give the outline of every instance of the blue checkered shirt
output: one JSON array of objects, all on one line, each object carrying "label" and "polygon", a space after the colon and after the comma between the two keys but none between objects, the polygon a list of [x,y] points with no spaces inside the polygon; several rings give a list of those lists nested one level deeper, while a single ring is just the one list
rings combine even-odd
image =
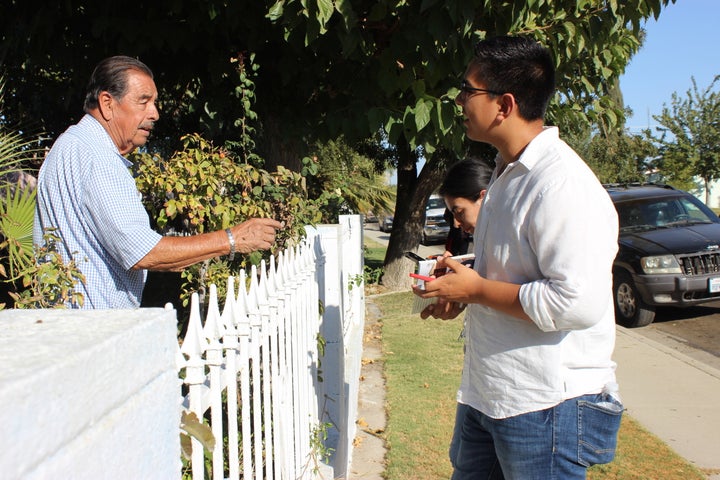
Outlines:
[{"label": "blue checkered shirt", "polygon": [[95,118],[86,114],[78,124],[71,126],[59,137],[46,157],[39,174],[34,229],[34,244],[41,245],[44,229],[54,228],[61,239],[57,247],[65,260],[73,257],[85,278],[85,283],[76,285],[76,290],[84,294],[84,308],[98,309],[139,307],[147,273],[143,270],[131,270],[133,266],[157,245],[162,236],[150,228],[148,215],[141,202],[141,196],[129,170],[130,162],[120,155],[109,135]]}]

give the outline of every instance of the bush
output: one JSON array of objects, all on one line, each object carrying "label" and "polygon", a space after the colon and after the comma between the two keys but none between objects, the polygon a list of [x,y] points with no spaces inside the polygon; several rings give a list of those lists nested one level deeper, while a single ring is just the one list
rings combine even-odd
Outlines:
[{"label": "bush", "polygon": [[275,250],[268,252],[255,252],[249,255],[238,255],[232,263],[223,258],[209,260],[190,267],[182,273],[183,283],[180,299],[186,306],[192,292],[197,291],[202,297],[210,283],[216,283],[222,299],[225,280],[231,273],[254,264],[280,250],[296,244],[305,234],[303,226],[318,223],[321,218],[319,202],[308,198],[305,179],[301,174],[282,167],[272,173],[237,161],[231,152],[214,146],[197,134],[190,134],[182,138],[183,148],[168,159],[146,153],[133,154],[137,186],[143,195],[143,202],[151,217],[151,222],[156,230],[165,235],[192,235],[224,229],[253,217],[269,217],[285,223],[283,228],[278,232]]}]

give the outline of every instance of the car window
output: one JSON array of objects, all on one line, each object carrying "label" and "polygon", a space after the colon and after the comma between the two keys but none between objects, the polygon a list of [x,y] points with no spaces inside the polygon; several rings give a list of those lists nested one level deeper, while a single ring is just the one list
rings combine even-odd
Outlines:
[{"label": "car window", "polygon": [[441,208],[445,208],[446,206],[444,201],[442,198],[436,197],[438,198],[430,198],[427,203],[426,206],[426,210],[433,209]]},{"label": "car window", "polygon": [[661,228],[686,225],[690,223],[710,223],[714,221],[697,205],[689,197],[668,197],[660,199],[643,199],[616,204],[621,231]]},{"label": "car window", "polygon": [[697,206],[689,201],[685,201],[683,204],[685,211],[690,218],[696,220],[701,220],[703,221],[708,220],[708,216]]}]

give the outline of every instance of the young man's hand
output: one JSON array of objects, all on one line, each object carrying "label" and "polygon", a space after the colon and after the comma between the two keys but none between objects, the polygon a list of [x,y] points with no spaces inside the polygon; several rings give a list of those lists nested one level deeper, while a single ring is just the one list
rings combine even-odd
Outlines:
[{"label": "young man's hand", "polygon": [[443,319],[451,319],[457,317],[467,303],[471,303],[478,289],[482,284],[483,279],[474,270],[459,262],[448,258],[439,258],[435,270],[446,268],[448,269],[445,274],[430,281],[425,282],[424,290],[413,285],[413,292],[423,298],[438,298],[437,303],[428,306],[421,313],[422,318],[432,317]]}]

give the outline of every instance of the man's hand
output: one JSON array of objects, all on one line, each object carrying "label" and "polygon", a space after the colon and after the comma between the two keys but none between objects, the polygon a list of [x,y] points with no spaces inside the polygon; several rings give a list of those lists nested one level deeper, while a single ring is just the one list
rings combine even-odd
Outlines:
[{"label": "man's hand", "polygon": [[236,251],[240,253],[249,253],[258,250],[267,250],[274,244],[275,240],[276,231],[282,227],[281,223],[273,219],[265,218],[253,218],[230,228],[235,240],[236,247]]},{"label": "man's hand", "polygon": [[[166,236],[161,238],[157,245],[139,261],[134,265],[132,269],[144,269],[160,271],[178,271],[196,263],[211,258],[227,255],[231,249],[226,231],[220,230],[213,232],[185,237]],[[241,253],[248,253],[258,250],[268,250],[274,244],[276,231],[283,226],[279,221],[266,218],[254,218],[229,228],[235,243],[235,251]]]},{"label": "man's hand", "polygon": [[523,320],[532,321],[525,312],[520,302],[519,295],[521,285],[495,280],[489,280],[481,276],[474,270],[455,260],[447,258],[442,258],[437,261],[436,269],[448,267],[447,273],[431,281],[425,282],[425,291],[414,287],[414,293],[423,298],[438,298],[438,302],[432,309],[428,307],[421,313],[426,316],[431,315],[437,318],[454,318],[450,315],[456,315],[461,311],[452,304],[481,304]]},{"label": "man's hand", "polygon": [[426,307],[421,313],[421,318],[425,319],[430,316],[441,319],[451,319],[458,316],[470,301],[476,289],[481,283],[483,279],[472,269],[457,261],[446,258],[439,258],[436,265],[436,270],[448,267],[447,273],[430,281],[426,281],[424,290],[413,285],[413,292],[423,298],[438,298],[437,302]]},{"label": "man's hand", "polygon": [[448,258],[440,258],[435,266],[436,270],[447,267],[447,272],[441,276],[429,282],[425,282],[425,291],[415,292],[423,298],[432,298],[437,297],[442,300],[449,302],[466,303],[476,303],[478,294],[482,288],[484,280],[480,275],[471,268],[455,260]]}]

